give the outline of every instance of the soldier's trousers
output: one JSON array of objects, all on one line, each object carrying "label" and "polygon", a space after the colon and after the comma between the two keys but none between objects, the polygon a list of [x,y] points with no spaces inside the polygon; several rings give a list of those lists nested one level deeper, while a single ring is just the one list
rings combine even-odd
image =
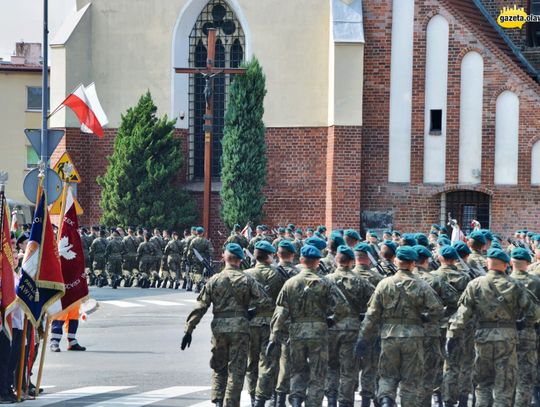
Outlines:
[{"label": "soldier's trousers", "polygon": [[376,396],[377,380],[380,351],[380,341],[378,338],[373,340],[369,344],[364,356],[362,357],[361,364],[361,389],[360,393],[363,398],[369,398],[374,399]]},{"label": "soldier's trousers", "polygon": [[224,405],[228,407],[239,407],[241,393],[245,377],[249,344],[249,333],[219,333],[212,336],[212,356],[210,362],[210,366],[213,370],[212,377],[212,401],[220,400],[224,400]]},{"label": "soldier's trousers", "polygon": [[532,393],[536,384],[537,364],[538,361],[536,345],[536,333],[534,328],[528,328],[518,332],[519,340],[517,347],[517,356],[518,364],[516,393],[515,402],[515,406],[530,406],[531,404]]},{"label": "soldier's trousers", "polygon": [[122,276],[122,259],[120,258],[110,258],[107,263],[107,269],[110,279],[114,276],[118,277]]},{"label": "soldier's trousers", "polygon": [[459,381],[458,385],[459,391],[459,395],[467,395],[473,392],[472,374],[473,370],[475,353],[474,340],[474,334],[475,330],[474,326],[470,326],[463,331],[463,338],[462,359],[460,364]]},{"label": "soldier's trousers", "polygon": [[250,340],[247,369],[247,390],[249,394],[257,396],[266,400],[270,399],[276,386],[278,367],[278,358],[275,354],[267,358],[265,354],[266,348],[268,344],[270,333],[270,328],[267,324],[260,326],[250,326]]},{"label": "soldier's trousers", "polygon": [[290,393],[290,345],[286,342],[281,344],[281,349],[279,361],[279,371],[277,379],[276,388],[276,392],[286,394]]},{"label": "soldier's trousers", "polygon": [[465,336],[456,337],[457,343],[453,352],[449,355],[447,355],[444,365],[442,393],[444,402],[452,405],[457,403],[459,398],[459,380],[460,372],[462,369],[462,363],[464,362],[466,342],[465,340]]},{"label": "soldier's trousers", "polygon": [[423,346],[423,337],[393,337],[381,339],[381,351],[379,367],[379,373],[380,377],[379,381],[378,396],[379,401],[384,395],[395,401],[398,387],[400,388],[401,402],[401,406],[418,406],[418,395],[422,377],[422,372],[424,363]]},{"label": "soldier's trousers", "polygon": [[305,401],[305,407],[321,407],[324,395],[324,388],[328,364],[328,344],[326,336],[320,338],[300,339],[291,338],[290,342],[291,372],[291,387],[290,398],[298,398]]},{"label": "soldier's trousers", "polygon": [[423,344],[424,362],[422,380],[422,387],[419,392],[418,406],[423,407],[431,407],[432,403],[431,402],[432,395],[435,387],[436,379],[440,366],[443,357],[440,342],[440,337],[427,336],[423,338]]},{"label": "soldier's trousers", "polygon": [[137,268],[136,254],[132,255],[129,254],[124,256],[123,260],[123,264],[122,266],[123,270],[127,271],[131,273],[133,269]]},{"label": "soldier's trousers", "polygon": [[358,337],[358,331],[329,330],[328,353],[328,366],[326,396],[337,397],[339,403],[353,406],[354,402],[354,394],[358,379],[359,365],[359,361],[354,355],[355,344]]},{"label": "soldier's trousers", "polygon": [[511,341],[492,341],[494,342],[475,343],[476,353],[473,375],[473,379],[476,386],[476,407],[511,407],[517,378],[517,363],[516,344]]}]

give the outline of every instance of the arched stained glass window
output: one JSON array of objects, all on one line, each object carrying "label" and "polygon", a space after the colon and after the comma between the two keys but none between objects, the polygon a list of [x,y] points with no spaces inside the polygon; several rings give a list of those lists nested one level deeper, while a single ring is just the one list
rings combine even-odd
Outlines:
[{"label": "arched stained glass window", "polygon": [[[189,61],[190,67],[205,67],[207,62],[207,40],[208,28],[217,28],[215,67],[232,68],[237,68],[244,59],[245,37],[242,28],[234,13],[224,0],[210,0],[199,16],[192,30],[189,38],[190,50]],[[191,74],[189,91],[190,107],[190,119],[189,128],[190,132],[189,171],[189,177],[193,180],[202,180],[204,176],[204,129],[205,100],[204,93],[205,81],[201,74]],[[223,135],[224,116],[227,104],[227,95],[229,86],[233,78],[231,75],[219,74],[214,79],[214,91],[213,95],[214,111],[212,157],[212,175],[213,179],[219,179],[221,171],[221,157],[222,151],[221,142]]]}]

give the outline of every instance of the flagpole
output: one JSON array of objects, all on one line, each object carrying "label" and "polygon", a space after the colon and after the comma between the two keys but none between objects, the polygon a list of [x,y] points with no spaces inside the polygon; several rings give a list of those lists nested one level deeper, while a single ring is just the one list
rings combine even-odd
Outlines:
[{"label": "flagpole", "polygon": [[22,339],[21,352],[19,360],[19,370],[17,386],[17,401],[20,402],[22,397],[22,385],[24,370],[26,347],[26,339],[28,327],[28,319],[25,313],[24,321]]},{"label": "flagpole", "polygon": [[[5,187],[8,177],[8,173],[4,171],[0,171],[0,206],[1,204],[0,213],[1,224],[0,231],[0,281],[2,281],[4,272],[3,267],[3,262],[4,250],[3,246],[4,236],[3,237],[4,227],[5,205],[4,203]],[[1,322],[3,328],[7,320],[4,320],[5,316],[0,314]],[[2,296],[0,291],[0,301]]]}]

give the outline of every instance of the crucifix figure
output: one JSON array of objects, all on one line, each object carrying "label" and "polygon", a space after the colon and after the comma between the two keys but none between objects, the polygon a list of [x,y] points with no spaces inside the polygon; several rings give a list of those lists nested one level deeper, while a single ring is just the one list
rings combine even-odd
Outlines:
[{"label": "crucifix figure", "polygon": [[211,168],[212,146],[213,116],[213,78],[221,73],[226,74],[244,74],[246,69],[238,68],[214,68],[217,29],[211,27],[208,31],[207,58],[207,66],[204,68],[175,68],[175,73],[192,74],[199,74],[203,75],[205,82],[204,95],[206,103],[206,108],[204,118],[205,122],[203,128],[205,133],[204,146],[204,183],[203,206],[203,226],[208,236],[210,223],[211,178],[212,178]]}]

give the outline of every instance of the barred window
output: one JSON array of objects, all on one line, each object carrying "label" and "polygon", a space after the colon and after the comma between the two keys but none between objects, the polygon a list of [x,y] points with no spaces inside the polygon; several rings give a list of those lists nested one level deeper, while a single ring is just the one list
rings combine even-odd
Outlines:
[{"label": "barred window", "polygon": [[[189,39],[190,48],[189,61],[190,67],[205,68],[207,63],[208,28],[217,28],[216,39],[215,67],[230,68],[237,68],[244,59],[245,41],[244,32],[234,13],[224,0],[210,0],[199,16],[191,32]],[[190,136],[189,143],[189,178],[196,181],[204,179],[204,132],[203,128],[206,103],[204,94],[205,80],[202,74],[190,74],[189,83],[190,120],[189,127]],[[212,168],[212,178],[216,180],[220,178],[222,148],[221,143],[223,135],[224,117],[227,104],[228,89],[232,79],[232,75],[218,74],[213,81],[213,119]]]}]

